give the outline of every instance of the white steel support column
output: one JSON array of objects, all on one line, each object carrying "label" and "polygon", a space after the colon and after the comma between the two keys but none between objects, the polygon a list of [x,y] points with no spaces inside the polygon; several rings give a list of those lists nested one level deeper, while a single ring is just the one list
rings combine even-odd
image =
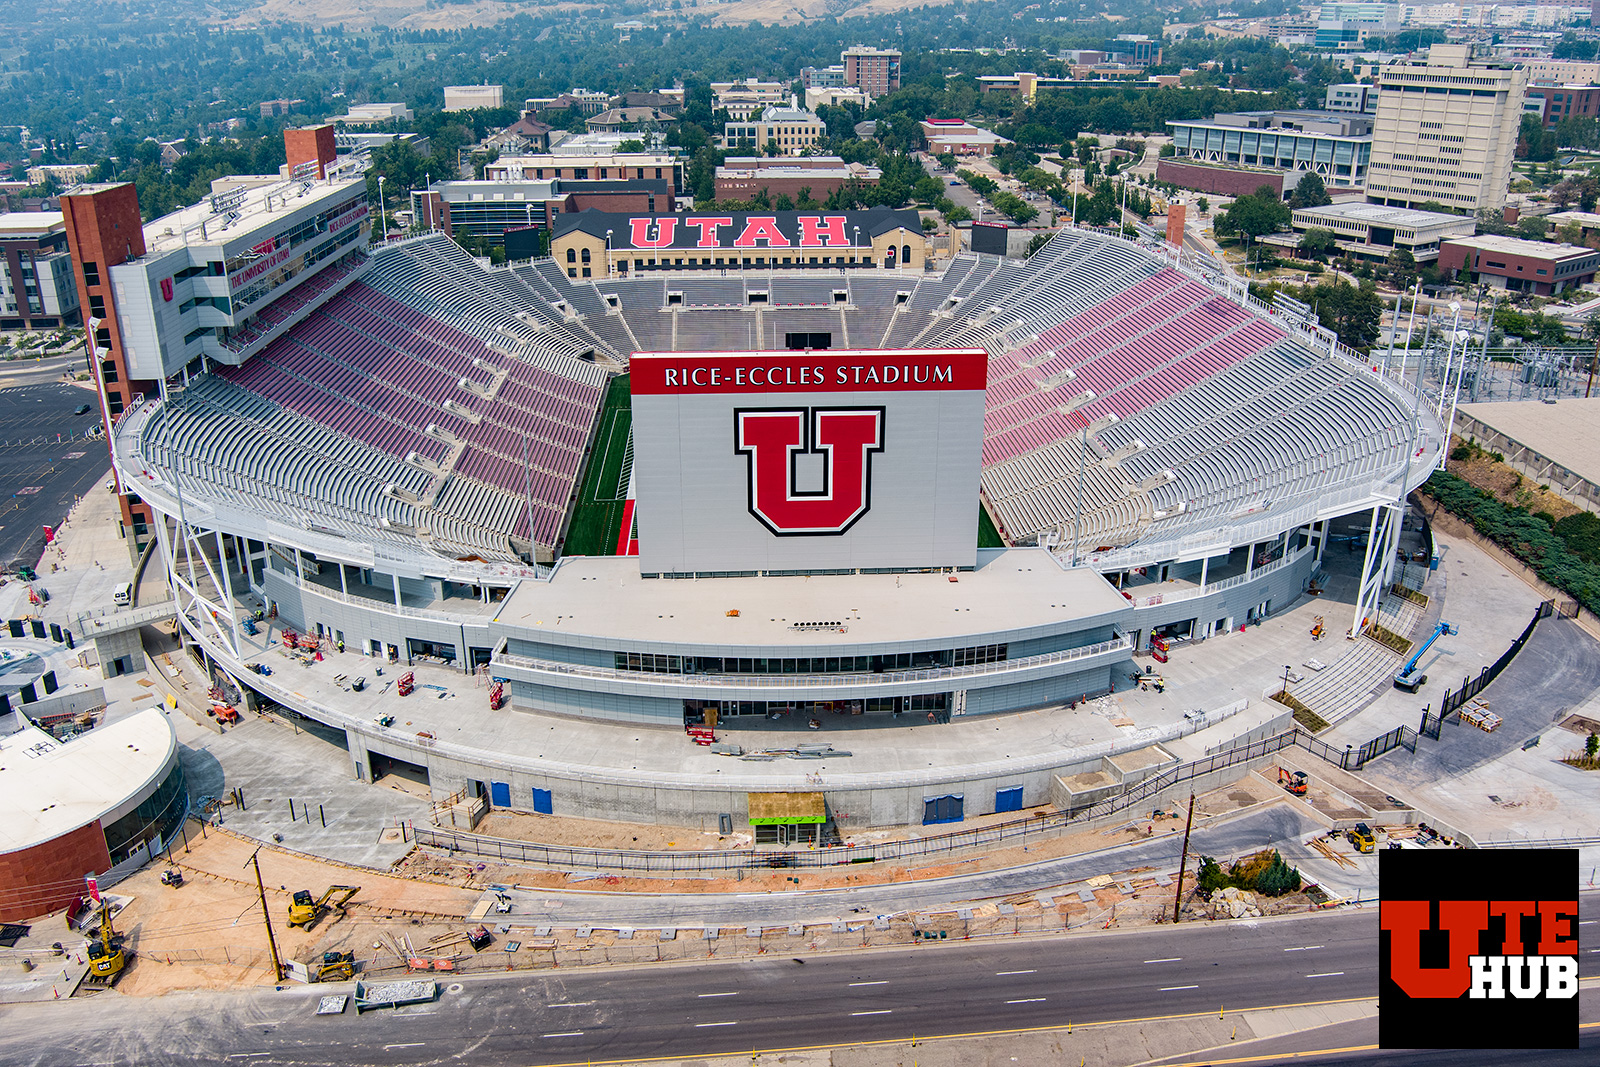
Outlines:
[{"label": "white steel support column", "polygon": [[1199,586],[1200,586],[1200,595],[1204,596],[1207,583],[1209,556],[1202,558],[1202,567]]},{"label": "white steel support column", "polygon": [[231,625],[232,646],[236,651],[243,646],[240,637],[239,616],[232,586],[224,536],[221,531],[217,529],[215,536],[218,554],[218,567],[222,577],[221,589],[224,595],[225,609]]},{"label": "white steel support column", "polygon": [[1374,507],[1369,529],[1368,544],[1364,559],[1352,621],[1351,635],[1358,635],[1362,632],[1364,619],[1370,624],[1377,621],[1380,608],[1388,588],[1399,540],[1402,511],[1393,502]]},{"label": "white steel support column", "polygon": [[400,583],[400,580],[397,574],[391,574],[393,589],[395,606],[398,608],[403,607]]}]

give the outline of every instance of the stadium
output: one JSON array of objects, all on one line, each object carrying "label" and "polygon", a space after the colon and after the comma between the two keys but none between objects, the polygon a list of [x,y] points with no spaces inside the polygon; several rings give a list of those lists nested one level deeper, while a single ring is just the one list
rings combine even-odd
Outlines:
[{"label": "stadium", "polygon": [[[1135,656],[1236,631],[1297,601],[1317,572],[1332,521],[1361,513],[1367,545],[1351,627],[1376,618],[1395,555],[1403,499],[1437,465],[1444,432],[1429,406],[1293,310],[1267,309],[1219,265],[1161,243],[1066,227],[1028,260],[965,253],[923,265],[893,211],[682,225],[672,248],[658,220],[583,213],[599,277],[576,277],[556,258],[488,271],[442,234],[354,245],[236,321],[221,354],[174,326],[164,380],[115,418],[114,457],[121,485],[156,513],[155,537],[186,635],[222,680],[322,724],[364,781],[399,772],[427,782],[435,797],[483,794],[499,808],[690,825],[747,820],[760,794],[817,795],[841,826],[939,822],[1051,802],[1062,778],[1122,753],[1165,754],[1160,745],[1204,727],[1223,743],[1263,727],[1237,704],[1103,726],[1082,705],[1129,686]],[[740,397],[794,406],[796,436],[766,469],[788,486],[757,488],[759,422]],[[752,369],[749,391],[665,395],[699,377],[696,367]],[[685,742],[684,726],[757,740],[756,759]],[[286,650],[286,634],[313,636],[333,665]],[[811,523],[855,476],[863,499]],[[977,719],[993,722],[983,746],[948,740]],[[151,293],[162,272],[137,256],[111,271],[140,271]],[[822,490],[801,488],[809,458],[822,463]],[[243,243],[261,237],[247,206],[239,206]],[[1023,713],[1065,715],[1044,735]],[[861,429],[862,457],[833,446]],[[876,411],[852,428],[824,416]]]}]

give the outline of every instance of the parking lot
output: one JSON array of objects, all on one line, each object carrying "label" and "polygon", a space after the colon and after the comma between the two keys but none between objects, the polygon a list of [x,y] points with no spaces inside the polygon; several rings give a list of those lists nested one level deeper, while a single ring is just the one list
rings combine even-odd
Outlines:
[{"label": "parking lot", "polygon": [[101,424],[92,390],[65,383],[46,383],[0,390],[0,568],[11,570],[21,564],[35,564],[44,548],[44,526],[60,524],[74,501],[94,487],[109,470],[110,462],[104,437],[86,437],[85,430]]}]

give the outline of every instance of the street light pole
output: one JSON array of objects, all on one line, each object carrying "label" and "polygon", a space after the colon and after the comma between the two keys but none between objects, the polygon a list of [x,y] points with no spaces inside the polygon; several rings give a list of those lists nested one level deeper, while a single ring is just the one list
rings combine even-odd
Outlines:
[{"label": "street light pole", "polygon": [[605,234],[606,241],[607,265],[607,278],[611,277],[614,273],[611,244],[614,230],[608,228]]},{"label": "street light pole", "polygon": [[385,178],[381,173],[378,178],[379,192],[379,207],[381,234],[381,241],[386,244],[387,239],[385,201],[384,188]]}]

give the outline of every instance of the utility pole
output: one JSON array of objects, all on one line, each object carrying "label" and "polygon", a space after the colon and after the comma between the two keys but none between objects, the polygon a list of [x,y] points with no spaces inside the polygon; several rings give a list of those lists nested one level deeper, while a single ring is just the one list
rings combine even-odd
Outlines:
[{"label": "utility pole", "polygon": [[1181,917],[1181,906],[1183,882],[1185,873],[1194,808],[1195,795],[1191,792],[1187,819],[1178,875],[1175,895],[1174,912],[1173,920],[1175,924],[1179,922]]},{"label": "utility pole", "polygon": [[249,862],[254,868],[258,889],[258,894],[262,909],[273,967],[275,982],[282,980],[283,970],[271,922],[258,860],[258,850],[252,853]]}]

